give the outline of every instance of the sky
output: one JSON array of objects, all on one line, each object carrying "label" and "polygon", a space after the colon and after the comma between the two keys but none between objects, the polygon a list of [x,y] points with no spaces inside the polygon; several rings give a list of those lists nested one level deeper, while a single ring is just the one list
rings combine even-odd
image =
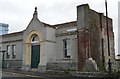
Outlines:
[{"label": "sky", "polygon": [[[52,25],[55,24],[63,23],[72,21],[76,21],[77,15],[76,10],[76,6],[83,4],[89,4],[90,8],[98,12],[102,12],[105,16],[105,0],[0,0],[0,23],[5,23],[9,24],[9,33],[21,31],[25,29],[29,23],[32,18],[35,6],[36,7],[38,8],[38,16],[40,20],[41,21]],[[116,55],[118,52],[118,34],[118,4],[119,0],[108,0],[108,16],[113,19],[113,26],[115,34],[115,49]]]}]

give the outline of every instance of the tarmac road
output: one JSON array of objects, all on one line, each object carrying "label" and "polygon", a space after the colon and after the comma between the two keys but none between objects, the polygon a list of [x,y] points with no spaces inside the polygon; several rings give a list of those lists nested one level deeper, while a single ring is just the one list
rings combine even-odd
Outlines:
[{"label": "tarmac road", "polygon": [[[7,70],[6,72],[6,70],[2,72],[2,79],[107,79],[109,78],[99,77],[77,77],[69,75],[64,74],[60,74],[59,72],[59,74],[55,73],[51,74],[53,73],[41,73],[31,72],[19,71]],[[113,79],[112,77],[111,79]]]},{"label": "tarmac road", "polygon": [[19,72],[15,73],[17,72],[2,72],[2,79],[77,79],[79,78],[66,77],[61,77],[63,76],[59,77],[56,77],[44,78],[40,76],[34,74],[30,75],[32,74],[29,74],[17,73]]},{"label": "tarmac road", "polygon": [[70,77],[66,77],[60,76],[62,77],[58,76],[60,77],[56,77],[44,78],[40,76],[35,75],[33,74],[34,75],[28,74],[19,73],[11,72],[3,72],[2,77],[2,79],[82,79],[80,78]]},{"label": "tarmac road", "polygon": [[2,75],[2,79],[44,79],[46,78],[42,78],[39,76],[32,75],[26,74],[16,73],[10,72],[3,72]]}]

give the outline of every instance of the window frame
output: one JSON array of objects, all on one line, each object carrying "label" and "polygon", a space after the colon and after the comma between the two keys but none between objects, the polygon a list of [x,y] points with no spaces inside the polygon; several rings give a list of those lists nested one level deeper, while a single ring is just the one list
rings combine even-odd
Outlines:
[{"label": "window frame", "polygon": [[38,43],[39,41],[39,36],[36,34],[34,34],[32,38],[31,43]]},{"label": "window frame", "polygon": [[12,46],[8,45],[6,47],[6,59],[10,59],[10,57],[11,47]]},{"label": "window frame", "polygon": [[63,41],[63,50],[64,58],[70,59],[71,57],[72,56],[68,55],[68,49],[69,51],[68,46],[68,41],[70,41],[70,38],[64,38]]},{"label": "window frame", "polygon": [[15,59],[16,57],[16,44],[13,44],[12,47],[12,58]]}]

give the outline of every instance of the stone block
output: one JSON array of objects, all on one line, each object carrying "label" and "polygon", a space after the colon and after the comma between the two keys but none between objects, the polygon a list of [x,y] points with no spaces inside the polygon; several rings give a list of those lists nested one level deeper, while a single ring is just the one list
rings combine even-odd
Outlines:
[{"label": "stone block", "polygon": [[86,58],[84,70],[87,71],[93,71],[91,72],[95,71],[98,71],[99,70],[95,61],[96,60],[94,60],[91,58],[87,59]]},{"label": "stone block", "polygon": [[24,65],[21,70],[28,71],[30,71],[30,65]]},{"label": "stone block", "polygon": [[46,70],[46,65],[39,65],[38,68],[38,72],[45,72]]},{"label": "stone block", "polygon": [[71,62],[67,61],[69,62],[61,61],[63,62],[49,62],[47,65],[47,70],[77,70],[77,62]]}]

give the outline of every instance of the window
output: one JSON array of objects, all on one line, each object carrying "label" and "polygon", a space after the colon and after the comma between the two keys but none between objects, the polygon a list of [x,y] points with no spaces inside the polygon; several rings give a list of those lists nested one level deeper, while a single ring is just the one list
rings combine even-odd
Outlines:
[{"label": "window", "polygon": [[38,35],[35,34],[32,39],[32,43],[39,42],[39,38]]},{"label": "window", "polygon": [[16,45],[12,45],[12,58],[16,58]]},{"label": "window", "polygon": [[63,49],[64,57],[66,58],[70,58],[70,56],[71,58],[69,49],[70,39],[68,38],[64,39],[63,40]]},{"label": "window", "polygon": [[9,59],[10,57],[10,45],[7,45],[7,47],[6,58]]}]

